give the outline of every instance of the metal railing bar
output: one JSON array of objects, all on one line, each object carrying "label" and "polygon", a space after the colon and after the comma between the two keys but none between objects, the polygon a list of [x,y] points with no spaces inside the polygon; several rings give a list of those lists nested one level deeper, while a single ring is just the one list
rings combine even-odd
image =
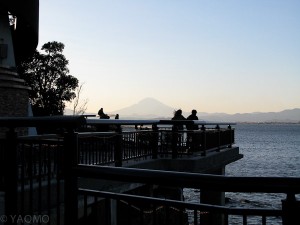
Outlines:
[{"label": "metal railing bar", "polygon": [[243,215],[251,216],[249,215],[258,216],[282,216],[282,211],[278,209],[271,209],[249,208],[233,208],[224,206],[204,204],[202,203],[193,203],[174,200],[169,199],[144,196],[140,196],[128,194],[117,193],[102,191],[93,190],[89,189],[79,188],[78,193],[83,195],[87,195],[100,197],[108,199],[123,200],[123,201],[141,203],[150,203],[158,206],[161,205],[172,207],[183,208],[194,210],[207,211],[218,213],[224,213],[230,215],[240,215],[245,216]]},{"label": "metal railing bar", "polygon": [[43,126],[54,127],[75,128],[79,127],[82,125],[86,124],[86,120],[84,116],[51,116],[47,117],[1,117],[0,120],[0,127],[37,127],[42,125]]},{"label": "metal railing bar", "polygon": [[87,125],[107,124],[116,125],[148,125],[157,124],[161,121],[159,120],[126,120],[116,119],[118,120],[110,119],[87,119],[86,122]]},{"label": "metal railing bar", "polygon": [[228,192],[253,192],[276,193],[300,193],[300,178],[292,177],[235,177],[216,175],[211,175],[191,173],[182,172],[150,170],[149,169],[121,168],[106,166],[83,165],[81,164],[72,169],[78,177],[97,178],[112,180],[117,180],[126,182],[149,183],[170,186],[170,185],[183,186],[187,188],[197,188]]}]

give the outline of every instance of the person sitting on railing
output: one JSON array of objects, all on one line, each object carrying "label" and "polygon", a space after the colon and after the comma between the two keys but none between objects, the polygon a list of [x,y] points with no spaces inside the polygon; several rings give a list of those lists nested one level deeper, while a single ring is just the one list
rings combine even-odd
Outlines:
[{"label": "person sitting on railing", "polygon": [[104,113],[103,108],[100,108],[98,112],[98,114],[101,120],[102,119],[110,119],[110,115],[109,117],[108,115]]},{"label": "person sitting on railing", "polygon": [[[105,132],[109,131],[109,125],[105,124],[100,124],[102,125],[97,125],[97,131],[100,132]],[[110,119],[110,115],[109,117],[108,115],[104,113],[103,108],[100,108],[98,112],[99,118],[102,119]]]}]

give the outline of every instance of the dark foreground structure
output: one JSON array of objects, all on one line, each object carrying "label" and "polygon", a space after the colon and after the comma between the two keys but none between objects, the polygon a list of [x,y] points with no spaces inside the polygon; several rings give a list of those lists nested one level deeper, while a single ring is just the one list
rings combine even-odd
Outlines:
[{"label": "dark foreground structure", "polygon": [[[226,165],[242,158],[234,141],[234,124],[208,123],[197,121],[147,120],[95,120],[82,117],[63,117],[32,117],[0,118],[0,127],[8,129],[6,136],[0,140],[1,167],[0,180],[1,193],[0,212],[2,224],[68,224],[219,224],[230,224],[233,217],[238,218],[241,224],[247,224],[252,217],[260,218],[261,224],[272,224],[272,218],[280,218],[283,224],[299,224],[300,205],[295,196],[300,193],[300,178],[276,177],[233,177],[225,176]],[[285,195],[281,202],[282,208],[230,208],[225,205],[225,192],[280,193]],[[44,134],[32,136],[23,136],[17,133],[19,127],[48,127],[57,132],[53,134]],[[199,201],[194,203],[183,201],[183,188],[199,189]],[[175,130],[178,123],[184,125],[198,125],[200,130]],[[109,131],[97,132],[97,126],[109,125]]]},{"label": "dark foreground structure", "polygon": [[[33,54],[38,44],[39,4],[39,0],[0,0],[0,117],[24,117],[28,116],[29,110],[29,87],[25,85],[25,81],[20,78],[16,68],[19,63]],[[5,129],[0,128],[0,135],[1,137]],[[26,131],[21,129],[21,130],[25,136]]]},{"label": "dark foreground structure", "polygon": [[[259,217],[261,224],[267,224],[271,218],[280,218],[285,225],[300,224],[299,212],[300,208],[296,195],[300,193],[300,178],[262,177],[225,177],[225,166],[243,157],[234,143],[234,124],[206,123],[197,121],[141,120],[91,120],[84,117],[28,117],[28,94],[29,88],[24,85],[24,80],[20,79],[16,71],[16,64],[33,53],[38,43],[39,0],[0,0],[0,118],[0,224],[99,224],[103,225],[170,224],[231,224],[231,217],[239,217],[241,224],[247,224],[251,216]],[[264,208],[230,208],[225,205],[225,192],[283,193],[286,197],[282,201],[282,209]],[[184,202],[183,196],[183,188],[199,189],[199,203]],[[28,127],[45,128],[53,132],[28,137]],[[199,125],[200,130],[182,130],[172,129],[173,125]]]}]

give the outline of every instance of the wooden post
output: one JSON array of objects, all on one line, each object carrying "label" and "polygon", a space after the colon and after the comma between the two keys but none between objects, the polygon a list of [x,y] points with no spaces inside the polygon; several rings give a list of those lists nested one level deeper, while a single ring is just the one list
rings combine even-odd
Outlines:
[{"label": "wooden post", "polygon": [[229,143],[230,143],[228,147],[231,148],[232,148],[233,140],[233,131],[231,125],[228,125],[228,129],[230,133],[229,138],[230,138]]},{"label": "wooden post", "polygon": [[122,129],[120,125],[119,125],[117,129],[117,135],[115,144],[114,149],[115,165],[117,167],[122,167],[123,151],[122,144],[123,140],[122,133]]},{"label": "wooden post", "polygon": [[206,156],[206,128],[203,124],[201,128],[202,132],[202,154],[200,155],[205,156]]},{"label": "wooden post", "polygon": [[217,124],[216,128],[218,135],[217,133],[218,143],[217,151],[219,152],[220,151],[221,141],[221,135],[220,137],[221,133],[220,134],[221,130],[220,132],[220,126],[218,125]]},{"label": "wooden post", "polygon": [[157,159],[158,157],[158,141],[159,139],[158,128],[156,124],[153,124],[152,127],[152,136],[151,140],[152,144],[151,142],[152,152],[152,159]]},{"label": "wooden post", "polygon": [[17,185],[18,175],[17,151],[17,133],[14,128],[10,128],[10,129],[6,134],[6,141],[5,158],[4,162],[5,162],[5,197],[5,216],[6,214],[8,219],[6,223],[7,224],[17,224],[17,221],[9,218],[9,215],[15,216],[18,215],[18,189]]},{"label": "wooden post", "polygon": [[77,195],[78,188],[78,184],[77,177],[78,176],[74,175],[73,168],[78,165],[78,133],[75,133],[74,130],[69,130],[64,136],[64,177],[65,181],[64,192],[65,214],[65,224],[78,224],[78,193]]},{"label": "wooden post", "polygon": [[172,159],[176,159],[178,154],[177,155],[177,150],[178,134],[178,128],[177,126],[173,126],[172,129]]},{"label": "wooden post", "polygon": [[300,214],[299,216],[300,208],[300,201],[297,201],[294,193],[288,193],[286,199],[284,200],[282,200],[282,205],[283,215],[282,219],[283,225],[291,225],[298,224],[300,220]]}]

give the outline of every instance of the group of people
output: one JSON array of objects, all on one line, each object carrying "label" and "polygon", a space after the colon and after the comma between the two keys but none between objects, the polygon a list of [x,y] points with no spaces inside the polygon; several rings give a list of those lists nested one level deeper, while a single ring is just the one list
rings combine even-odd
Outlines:
[{"label": "group of people", "polygon": [[[182,115],[182,111],[183,110],[179,109],[175,111],[172,120],[198,120],[197,111],[194,109],[192,110],[190,115],[186,118]],[[102,119],[110,119],[110,116],[104,112],[103,108],[100,108],[98,112],[99,118]],[[198,126],[196,125],[187,125],[187,130],[197,130],[198,128]],[[183,128],[183,126],[181,125],[179,125],[178,129],[182,130]],[[119,114],[116,114],[115,117],[115,119],[119,119]]]},{"label": "group of people", "polygon": [[[110,119],[110,116],[107,114],[105,114],[103,108],[100,108],[98,112],[99,118],[102,119]],[[119,114],[116,114],[115,117],[115,119],[119,119]]]},{"label": "group of people", "polygon": [[[182,115],[182,111],[183,110],[179,109],[175,111],[172,120],[198,120],[197,112],[194,108],[192,111],[190,115],[186,118]],[[198,129],[198,125],[193,125],[195,124],[191,125],[187,124],[186,126],[187,130],[196,130]],[[177,125],[178,130],[183,130],[183,125]]]},{"label": "group of people", "polygon": [[[186,120],[198,120],[197,112],[198,111],[194,109],[192,110],[190,115],[186,118],[182,115],[182,111],[183,110],[179,109],[175,111],[174,110],[174,115],[172,119],[173,120],[181,120],[179,121]],[[110,119],[110,116],[105,113],[104,112],[103,108],[100,108],[98,112],[99,118],[102,119]],[[199,129],[197,124],[191,123],[186,123],[186,129],[190,131],[193,130],[197,130]],[[99,125],[98,124],[97,131],[106,131],[110,130],[110,129],[109,125],[103,124]],[[190,144],[192,141],[194,137],[194,134],[192,133],[187,133],[187,147],[191,148]],[[173,128],[176,128],[178,130],[183,130],[183,124],[175,124],[174,123]],[[119,114],[115,114],[115,119],[119,119]],[[181,139],[181,135],[179,133],[178,136],[178,140]]]},{"label": "group of people", "polygon": [[[194,151],[194,149],[200,144],[198,143],[197,142],[197,136],[192,132],[190,131],[194,130],[198,130],[199,128],[197,124],[191,123],[192,124],[187,123],[186,125],[186,129],[190,132],[187,132],[187,137],[186,142],[187,152]],[[173,116],[172,120],[198,120],[197,111],[194,109],[192,110],[190,115],[186,118],[182,115],[182,111],[181,109],[174,111],[174,118]],[[177,124],[173,125],[173,128],[175,128],[178,130],[183,130],[183,125],[181,124]],[[178,140],[179,144],[181,142],[182,134],[178,133],[176,133],[176,137],[174,137]]]},{"label": "group of people", "polygon": [[[100,124],[102,125],[97,125],[96,127],[97,131],[102,132],[106,132],[112,130],[116,130],[116,126],[105,124]],[[104,113],[104,112],[103,108],[100,108],[98,112],[99,118],[102,119],[110,119],[110,116],[108,114]],[[115,119],[119,119],[119,114],[116,114],[115,117]]]}]

